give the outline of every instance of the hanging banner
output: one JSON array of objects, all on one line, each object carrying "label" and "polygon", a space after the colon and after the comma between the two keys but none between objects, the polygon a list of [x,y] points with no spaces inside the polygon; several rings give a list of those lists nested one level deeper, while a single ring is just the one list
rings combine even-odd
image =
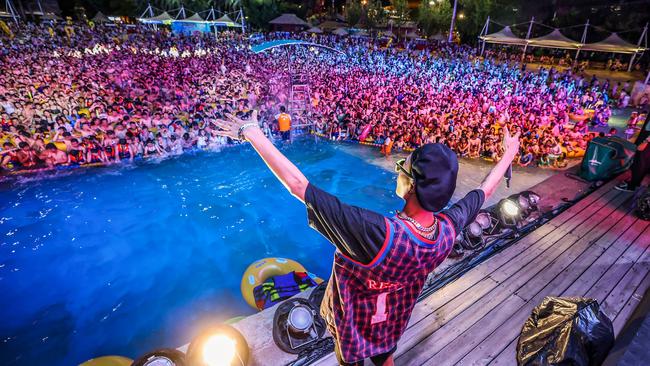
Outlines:
[{"label": "hanging banner", "polygon": [[174,21],[171,25],[171,29],[174,34],[178,34],[191,35],[196,32],[209,33],[210,31],[210,23],[190,22]]}]

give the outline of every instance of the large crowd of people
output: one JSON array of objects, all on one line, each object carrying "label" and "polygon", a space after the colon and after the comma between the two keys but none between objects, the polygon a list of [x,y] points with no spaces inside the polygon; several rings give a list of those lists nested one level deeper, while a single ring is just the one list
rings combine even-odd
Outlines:
[{"label": "large crowd of people", "polygon": [[521,132],[520,164],[559,164],[563,157],[579,156],[587,145],[589,124],[606,124],[611,113],[610,108],[629,92],[624,87],[552,69],[527,70],[518,63],[478,57],[477,50],[467,46],[428,44],[423,47],[411,43],[389,44],[381,40],[327,35],[295,35],[341,50],[345,55],[314,47],[295,48],[289,53],[278,50],[255,54],[249,49],[252,43],[286,36],[281,34],[258,34],[253,37],[232,32],[186,36],[142,26],[24,23],[12,29],[14,36],[0,34],[0,170],[21,171],[28,169],[48,169],[64,165],[104,164],[128,160],[175,155],[194,149],[218,149],[233,142],[221,136],[214,122],[228,114],[244,116],[257,109],[266,135],[278,134],[277,116],[282,106],[288,106],[291,75],[302,74],[310,84],[309,107],[291,115],[294,124],[312,124],[314,132],[335,139],[357,140],[382,146],[382,153],[412,149],[426,142],[444,142],[462,157],[498,160],[501,156],[502,126]]}]

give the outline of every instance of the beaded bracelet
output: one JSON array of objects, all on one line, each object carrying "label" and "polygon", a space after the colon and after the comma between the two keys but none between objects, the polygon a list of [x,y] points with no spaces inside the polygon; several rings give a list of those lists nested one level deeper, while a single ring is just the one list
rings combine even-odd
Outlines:
[{"label": "beaded bracelet", "polygon": [[241,126],[240,127],[238,131],[238,138],[241,140],[246,141],[246,139],[243,135],[244,130],[250,127],[257,126],[259,125],[255,122],[249,122],[247,123],[246,123]]}]

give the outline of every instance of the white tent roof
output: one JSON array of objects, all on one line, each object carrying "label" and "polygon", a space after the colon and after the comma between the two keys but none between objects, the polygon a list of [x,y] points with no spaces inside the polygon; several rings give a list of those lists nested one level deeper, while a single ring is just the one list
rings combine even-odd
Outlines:
[{"label": "white tent roof", "polygon": [[217,19],[213,21],[213,23],[217,23],[224,24],[227,26],[232,27],[240,27],[241,25],[232,20],[227,14],[224,14],[224,15]]},{"label": "white tent roof", "polygon": [[318,27],[324,30],[333,30],[342,27],[347,27],[347,23],[343,23],[329,20],[319,24]]},{"label": "white tent roof", "polygon": [[319,27],[313,27],[309,29],[304,32],[313,33],[323,33],[323,29],[322,31]]},{"label": "white tent roof", "polygon": [[336,35],[343,36],[348,35],[348,33],[345,29],[341,28],[337,28],[331,33]]},{"label": "white tent roof", "polygon": [[[46,13],[41,16],[41,19],[48,20],[62,20],[62,18],[56,14],[52,13]],[[107,17],[105,22],[110,22],[110,21]],[[94,19],[93,17],[93,21],[96,22],[98,22]]]},{"label": "white tent roof", "polygon": [[390,37],[391,38],[395,37],[395,34],[390,30],[386,30],[388,31],[382,32],[382,36],[386,37]]},{"label": "white tent roof", "polygon": [[528,41],[530,46],[549,48],[568,49],[578,49],[580,46],[580,42],[572,40],[565,36],[556,28],[550,33],[544,36],[530,39]]},{"label": "white tent roof", "polygon": [[407,38],[413,39],[418,38],[419,38],[419,35],[416,33],[412,31],[410,32],[409,32],[404,36]]},{"label": "white tent roof", "polygon": [[96,15],[92,18],[92,21],[96,23],[102,23],[111,22],[109,18],[100,11],[98,11]]},{"label": "white tent roof", "polygon": [[174,20],[167,12],[163,12],[157,16],[148,18],[141,18],[140,20],[144,22],[153,23],[161,23],[166,21],[170,21]]},{"label": "white tent roof", "polygon": [[197,13],[195,13],[195,14],[191,16],[184,19],[182,20],[185,21],[191,21],[198,22],[202,22],[205,20]]},{"label": "white tent roof", "polygon": [[309,24],[305,21],[301,19],[294,14],[285,13],[269,22],[270,24],[283,25],[297,25],[309,27]]},{"label": "white tent roof", "polygon": [[611,52],[616,53],[633,53],[643,50],[635,45],[624,40],[617,35],[617,33],[612,33],[609,37],[599,42],[584,44],[581,49],[587,51]]},{"label": "white tent roof", "polygon": [[515,45],[526,45],[526,40],[518,37],[514,34],[508,25],[501,30],[497,32],[478,37],[482,40],[488,43],[493,43]]},{"label": "white tent roof", "polygon": [[443,35],[440,33],[438,33],[430,37],[431,40],[443,41],[447,41],[447,38]]}]

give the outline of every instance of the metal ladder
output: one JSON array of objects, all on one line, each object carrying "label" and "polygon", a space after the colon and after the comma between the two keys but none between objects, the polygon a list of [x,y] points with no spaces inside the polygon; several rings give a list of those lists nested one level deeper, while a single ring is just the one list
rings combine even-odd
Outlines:
[{"label": "metal ladder", "polygon": [[304,74],[297,74],[291,76],[291,85],[289,99],[289,103],[288,110],[291,112],[301,112],[306,110],[309,111],[311,110],[311,100],[310,87],[307,78]]}]

